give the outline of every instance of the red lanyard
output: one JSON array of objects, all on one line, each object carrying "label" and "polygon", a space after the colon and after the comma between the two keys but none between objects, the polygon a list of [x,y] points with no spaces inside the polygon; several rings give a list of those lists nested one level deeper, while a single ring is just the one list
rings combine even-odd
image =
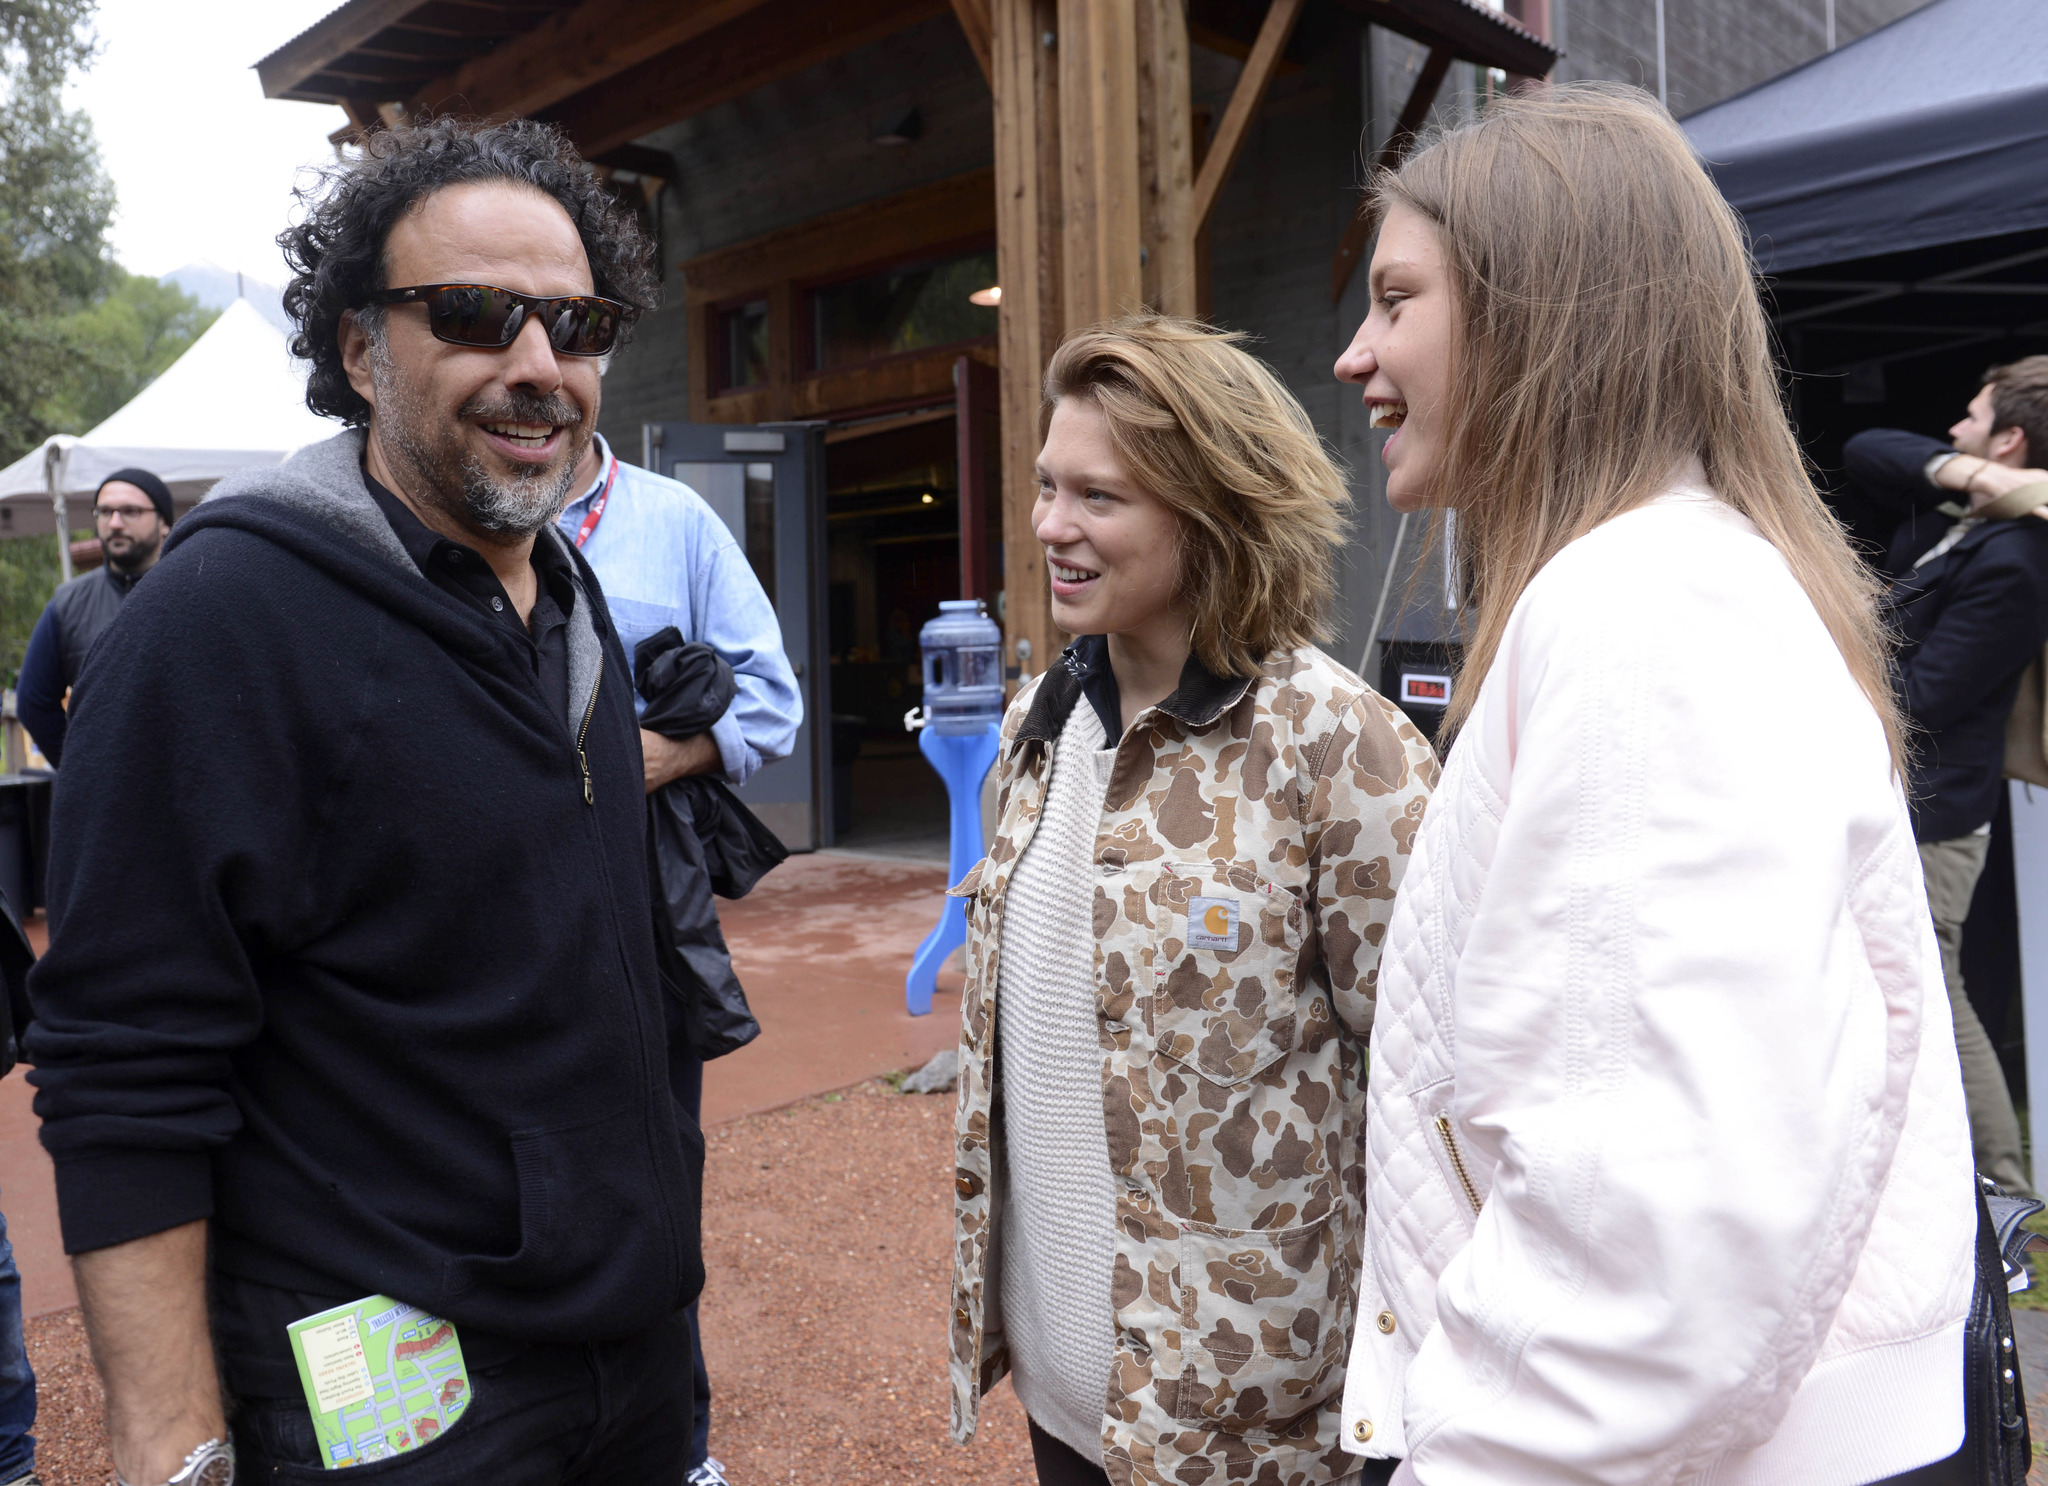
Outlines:
[{"label": "red lanyard", "polygon": [[603,484],[593,500],[580,525],[574,540],[576,548],[582,549],[601,521],[618,468],[616,457],[608,455],[608,466]]}]

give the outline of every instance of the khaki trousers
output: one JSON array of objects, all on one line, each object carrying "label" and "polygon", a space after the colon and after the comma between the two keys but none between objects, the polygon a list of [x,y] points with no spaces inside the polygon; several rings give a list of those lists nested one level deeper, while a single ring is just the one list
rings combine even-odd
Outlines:
[{"label": "khaki trousers", "polygon": [[1919,852],[1953,1018],[1977,1169],[2010,1195],[2033,1195],[2022,1153],[2019,1126],[2001,1065],[1991,1042],[1965,993],[1961,963],[1964,925],[1976,886],[1986,862],[1990,840],[1988,833],[1919,844]]}]

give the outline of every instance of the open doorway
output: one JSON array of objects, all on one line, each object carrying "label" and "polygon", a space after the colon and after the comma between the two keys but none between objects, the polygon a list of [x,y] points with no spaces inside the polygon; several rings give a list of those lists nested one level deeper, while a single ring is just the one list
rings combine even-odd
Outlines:
[{"label": "open doorway", "polygon": [[839,800],[836,842],[843,849],[945,861],[949,828],[945,788],[904,726],[904,713],[922,704],[919,631],[943,601],[961,594],[957,414],[951,404],[846,421],[826,433],[828,603],[835,769]]}]

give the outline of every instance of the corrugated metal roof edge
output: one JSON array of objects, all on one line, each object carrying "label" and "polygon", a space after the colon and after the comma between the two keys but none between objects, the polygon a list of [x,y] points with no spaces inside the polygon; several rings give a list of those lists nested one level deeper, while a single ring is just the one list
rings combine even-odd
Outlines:
[{"label": "corrugated metal roof edge", "polygon": [[349,50],[420,7],[425,0],[349,0],[278,47],[254,64],[267,97],[278,98]]}]

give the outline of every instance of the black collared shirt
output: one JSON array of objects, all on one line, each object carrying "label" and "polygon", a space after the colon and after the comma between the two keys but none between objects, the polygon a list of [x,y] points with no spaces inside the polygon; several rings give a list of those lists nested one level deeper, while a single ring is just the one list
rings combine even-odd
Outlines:
[{"label": "black collared shirt", "polygon": [[492,619],[530,664],[544,702],[567,723],[568,707],[567,621],[574,608],[576,590],[569,559],[544,532],[536,536],[531,559],[538,581],[536,599],[525,624],[487,560],[476,550],[433,532],[396,496],[365,471],[364,482],[406,550],[430,582]]}]

